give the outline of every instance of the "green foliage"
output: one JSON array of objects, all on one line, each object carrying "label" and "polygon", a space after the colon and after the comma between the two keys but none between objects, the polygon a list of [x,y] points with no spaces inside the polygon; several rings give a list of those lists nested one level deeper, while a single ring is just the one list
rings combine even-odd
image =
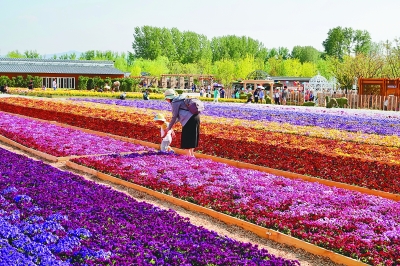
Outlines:
[{"label": "green foliage", "polygon": [[247,100],[248,98],[252,96],[252,94],[250,93],[240,92],[239,97],[239,99],[242,99],[243,101],[243,99]]},{"label": "green foliage", "polygon": [[43,84],[43,81],[42,77],[36,76],[33,77],[34,88],[41,88]]},{"label": "green foliage", "polygon": [[79,76],[78,81],[78,90],[87,90],[88,88],[88,83],[89,77],[81,76]]},{"label": "green foliage", "polygon": [[348,103],[348,99],[346,97],[342,97],[340,98],[336,98],[336,101],[339,108],[344,108]]},{"label": "green foliage", "polygon": [[327,39],[323,41],[323,45],[328,56],[332,56],[342,60],[346,54],[347,55],[363,53],[368,53],[370,49],[371,45],[371,39],[370,35],[367,31],[355,30],[348,28],[337,27],[329,30]]},{"label": "green foliage", "polygon": [[136,79],[127,78],[123,78],[119,80],[121,84],[120,86],[120,90],[123,91],[130,92],[135,91],[137,90],[137,86],[139,83],[140,82]]},{"label": "green foliage", "polygon": [[25,80],[25,83],[27,87],[28,85],[30,80],[32,79],[33,83],[33,87],[36,88],[41,88],[42,86],[42,78],[38,76],[32,77],[34,76],[28,75],[27,76]]},{"label": "green foliage", "polygon": [[24,57],[27,58],[42,58],[42,56],[38,54],[36,50],[28,50],[24,52]]},{"label": "green foliage", "polygon": [[335,98],[331,98],[328,96],[325,97],[326,103],[326,108],[329,108],[338,107],[338,104]]},{"label": "green foliage", "polygon": [[268,54],[267,50],[262,43],[254,39],[244,36],[239,37],[232,35],[227,36],[219,37],[214,37],[211,41],[210,45],[212,53],[212,58],[213,62],[218,61],[225,59],[230,59],[234,60],[243,59],[250,55],[263,61],[265,60]]},{"label": "green foliage", "polygon": [[305,102],[301,105],[304,106],[315,106],[315,103],[311,101],[312,102],[308,101],[310,102]]},{"label": "green foliage", "polygon": [[10,83],[12,82],[11,81],[8,76],[0,76],[0,85],[7,85],[7,86],[11,87],[14,85]]},{"label": "green foliage", "polygon": [[24,58],[24,55],[17,50],[13,51],[12,51],[8,53],[7,53],[6,57],[9,58]]},{"label": "green foliage", "polygon": [[313,63],[317,63],[317,62],[321,57],[321,52],[318,51],[318,50],[311,46],[294,46],[291,54],[292,58],[296,58],[300,60],[301,63],[309,62]]},{"label": "green foliage", "polygon": [[93,78],[93,83],[94,87],[103,88],[104,84],[104,80],[101,77],[97,76]]},{"label": "green foliage", "polygon": [[197,62],[201,59],[207,58],[211,59],[211,54],[210,43],[206,37],[197,33],[188,31],[182,32],[175,28],[170,29],[147,26],[135,27],[134,32],[134,41],[132,45],[135,57],[151,60],[155,60],[161,56],[165,56],[172,61],[178,61],[184,64]]},{"label": "green foliage", "polygon": [[15,87],[17,87],[26,88],[28,84],[25,79],[21,76],[16,76],[18,77],[12,77],[13,82],[12,82]]},{"label": "green foliage", "polygon": [[272,100],[270,96],[268,95],[266,95],[265,98],[265,103],[267,104],[271,104],[272,102]]}]

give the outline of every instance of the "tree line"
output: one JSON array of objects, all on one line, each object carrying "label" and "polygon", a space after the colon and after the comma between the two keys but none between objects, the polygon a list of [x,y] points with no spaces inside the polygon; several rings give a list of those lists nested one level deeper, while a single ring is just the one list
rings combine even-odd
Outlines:
[{"label": "tree line", "polygon": [[[139,76],[145,72],[153,76],[159,76],[163,74],[212,74],[222,83],[228,85],[234,80],[246,79],[247,74],[255,70],[263,70],[272,76],[312,77],[318,73],[327,78],[335,77],[338,85],[344,88],[351,88],[356,77],[376,78],[381,77],[397,78],[400,74],[400,40],[395,38],[392,42],[377,43],[371,42],[371,36],[367,31],[338,27],[329,30],[326,38],[322,43],[325,51],[319,51],[311,46],[294,46],[291,52],[287,47],[266,48],[263,43],[249,37],[232,35],[219,37],[215,37],[210,40],[204,35],[189,31],[180,31],[176,28],[171,29],[148,26],[134,27],[132,50],[125,53],[120,53],[109,51],[86,51],[78,56],[74,54],[55,56],[54,59],[83,60],[113,60],[116,68],[124,72],[129,72],[133,76]],[[6,55],[11,57],[44,58],[35,51],[26,51],[22,53],[13,51]]]}]

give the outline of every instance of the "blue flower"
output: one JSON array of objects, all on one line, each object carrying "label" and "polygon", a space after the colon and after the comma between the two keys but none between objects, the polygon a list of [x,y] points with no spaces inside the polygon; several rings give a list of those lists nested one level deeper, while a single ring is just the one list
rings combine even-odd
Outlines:
[{"label": "blue flower", "polygon": [[52,232],[54,232],[58,230],[65,231],[65,230],[62,225],[57,222],[53,221],[46,221],[42,224],[42,228],[47,231]]},{"label": "blue flower", "polygon": [[58,240],[59,239],[58,236],[53,234],[49,232],[42,232],[33,237],[33,240],[36,242],[43,244],[49,244],[56,243]]},{"label": "blue flower", "polygon": [[80,246],[80,239],[74,236],[66,236],[68,237],[61,238],[56,244],[50,245],[50,248],[54,253],[69,252],[73,251],[73,249],[79,246]]},{"label": "blue flower", "polygon": [[54,213],[56,214],[49,215],[46,220],[51,221],[68,221],[68,217],[65,215],[63,215],[59,213]]},{"label": "blue flower", "polygon": [[12,211],[9,214],[9,215],[3,217],[7,220],[16,221],[20,219],[21,212],[19,212],[21,211],[17,209]]},{"label": "blue flower", "polygon": [[0,265],[15,266],[36,266],[33,262],[28,259],[25,255],[19,252],[14,248],[10,246],[2,246],[4,247],[0,247]]},{"label": "blue flower", "polygon": [[29,217],[26,219],[27,222],[32,223],[36,223],[40,221],[43,221],[44,220],[43,217],[35,215],[33,215]]},{"label": "blue flower", "polygon": [[6,194],[19,192],[18,191],[17,188],[14,187],[14,186],[10,186],[12,187],[9,187],[5,189],[0,193],[4,195]]},{"label": "blue flower", "polygon": [[20,222],[22,223],[18,224],[18,227],[23,233],[28,235],[31,236],[35,235],[41,232],[42,232],[42,226],[38,224],[33,224],[25,222]]},{"label": "blue flower", "polygon": [[18,228],[15,226],[11,224],[4,219],[0,217],[0,236],[4,238],[13,238],[17,236],[20,233]]},{"label": "blue flower", "polygon": [[32,198],[27,195],[18,195],[14,197],[14,201],[18,203],[21,202],[28,202],[32,201]]},{"label": "blue flower", "polygon": [[68,233],[69,235],[74,236],[75,236],[81,239],[88,238],[92,236],[91,232],[87,229],[83,228],[79,228],[74,230],[69,230]]}]

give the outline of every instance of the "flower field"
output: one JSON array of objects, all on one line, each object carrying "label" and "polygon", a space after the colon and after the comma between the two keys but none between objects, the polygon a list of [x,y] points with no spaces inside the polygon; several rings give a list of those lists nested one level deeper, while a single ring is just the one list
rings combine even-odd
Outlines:
[{"label": "flower field", "polygon": [[249,221],[267,228],[273,229],[347,256],[375,265],[390,265],[400,263],[400,206],[397,202],[352,191],[325,186],[321,184],[289,179],[257,171],[240,169],[205,159],[197,159],[184,156],[159,152],[139,154],[99,156],[71,159],[72,161],[131,182],[183,199],[208,208]]},{"label": "flower field", "polygon": [[[216,104],[208,103],[205,112],[202,116],[201,135],[198,152],[306,175],[392,193],[400,194],[400,155],[399,118],[398,114],[379,112],[363,113],[351,110],[308,109],[263,105],[225,104]],[[144,101],[96,100],[100,103],[84,101],[56,101],[14,98],[5,100],[0,98],[0,110],[36,117],[47,120],[54,120],[76,126],[138,139],[159,144],[159,129],[152,119],[157,112],[162,112],[168,119],[170,115],[168,103],[157,101]],[[172,145],[177,147],[180,137],[179,124],[176,129],[177,136]]]},{"label": "flower field", "polygon": [[126,195],[68,172],[61,171],[46,164],[12,153],[0,148],[0,265],[7,265],[122,265],[300,265],[296,262],[273,256],[264,249],[259,249],[255,246],[220,236],[214,232],[195,226],[172,210],[163,210],[146,203],[136,201]]},{"label": "flower field", "polygon": [[[400,206],[398,202],[356,192],[298,180],[293,180],[253,170],[245,170],[208,160],[191,158],[174,154],[156,152],[151,149],[106,137],[94,135],[44,122],[0,112],[0,134],[29,147],[57,156],[96,154],[111,154],[72,159],[72,161],[120,178],[286,234],[349,257],[374,265],[395,265],[400,263]],[[347,111],[292,108],[271,106],[220,104],[209,103],[202,117],[202,135],[199,151],[208,154],[375,189],[395,193],[400,191],[399,171],[400,161],[399,116],[379,112],[365,114]],[[105,201],[106,193],[89,181],[90,188],[80,188],[86,192],[85,196],[76,190],[64,194],[56,191],[70,191],[71,187],[45,188],[56,192],[49,198],[69,200],[75,205],[65,209],[63,204],[51,207],[51,211],[38,214],[33,223],[29,217],[33,215],[20,204],[43,210],[43,200],[35,189],[41,181],[54,187],[59,179],[69,179],[62,174],[47,175],[49,170],[38,170],[36,165],[27,169],[47,173],[40,178],[51,178],[46,181],[26,180],[19,179],[30,175],[18,170],[17,180],[8,177],[14,170],[2,171],[0,187],[6,206],[12,206],[0,216],[2,224],[26,235],[30,241],[41,244],[36,250],[42,249],[46,252],[42,255],[13,246],[13,237],[7,234],[1,247],[17,257],[33,263],[46,265],[85,264],[133,263],[137,259],[150,264],[196,264],[191,247],[174,249],[176,242],[167,247],[152,240],[134,241],[141,233],[150,239],[155,236],[132,230],[140,227],[137,223],[132,227],[131,215],[118,213],[129,209],[122,208],[127,199],[115,204],[116,195],[108,196],[113,202]],[[158,111],[170,118],[169,106],[165,102],[150,101],[88,100],[40,100],[20,98],[0,99],[0,110],[24,115],[157,143],[159,142],[159,129],[152,120]],[[232,255],[231,266],[238,263],[250,265],[275,265],[284,261],[254,247],[250,253],[257,254],[255,261],[249,261],[250,255]],[[154,215],[149,220],[143,219],[142,228],[163,211],[153,211],[153,206],[135,213]],[[144,252],[134,258],[126,258],[128,243]],[[99,214],[95,219],[91,211],[106,208],[95,204],[108,204],[110,215]],[[225,264],[227,257],[207,255],[193,243],[215,264]],[[125,248],[104,244],[111,236]],[[46,230],[47,222],[57,222],[59,226],[57,230]],[[32,233],[22,229],[31,224],[40,229]],[[117,225],[122,224],[134,233],[134,238]],[[180,220],[175,213],[162,221]],[[178,125],[175,146],[180,138],[180,129]],[[379,121],[385,121],[388,131],[379,125]],[[140,153],[121,155],[116,154],[127,151]],[[16,213],[18,217],[14,220],[7,218]],[[103,196],[88,193],[92,189]],[[65,243],[70,249],[60,248]],[[297,263],[286,261],[286,266]],[[98,198],[100,203],[90,202]],[[213,254],[219,254],[219,246]],[[161,232],[158,239],[166,236]],[[36,237],[37,231],[44,234]],[[153,226],[162,229],[161,224]],[[184,221],[185,226],[192,226]],[[127,219],[122,222],[116,219]]]},{"label": "flower field", "polygon": [[38,121],[0,112],[0,134],[10,139],[23,145],[51,155],[59,157],[63,156],[118,153],[122,152],[143,151],[153,150],[143,146],[117,140],[107,137],[103,137],[83,132],[79,130],[63,127],[44,122]]}]

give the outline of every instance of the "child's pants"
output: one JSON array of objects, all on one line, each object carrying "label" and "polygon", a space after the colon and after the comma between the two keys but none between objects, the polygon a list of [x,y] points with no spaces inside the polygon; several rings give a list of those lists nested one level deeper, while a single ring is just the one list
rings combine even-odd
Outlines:
[{"label": "child's pants", "polygon": [[169,147],[171,143],[172,142],[163,140],[161,144],[160,150],[163,151],[168,151],[169,149]]}]

